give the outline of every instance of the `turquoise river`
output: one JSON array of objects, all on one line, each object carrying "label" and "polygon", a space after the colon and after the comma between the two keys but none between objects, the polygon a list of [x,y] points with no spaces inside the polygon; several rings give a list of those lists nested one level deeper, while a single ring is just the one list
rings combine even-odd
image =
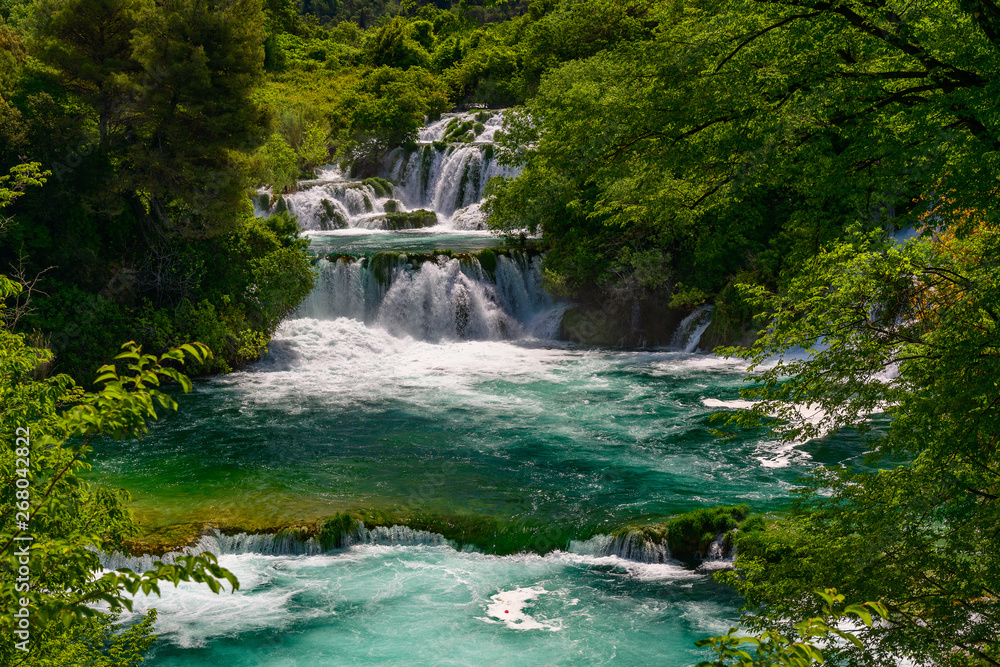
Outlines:
[{"label": "turquoise river", "polygon": [[[381,277],[371,261],[350,258],[379,252],[477,251],[497,243],[481,226],[478,203],[488,177],[505,174],[481,144],[432,150],[439,123],[422,131],[423,150],[387,159],[385,174],[394,180],[396,207],[436,211],[438,225],[418,230],[386,230],[387,194],[328,172],[284,200],[309,234],[319,260],[317,288],[296,314],[282,324],[262,361],[232,374],[204,380],[139,443],[107,444],[96,454],[95,474],[132,492],[137,517],[154,531],[182,524],[211,525],[197,548],[213,550],[240,579],[240,591],[213,595],[203,585],[164,589],[162,598],[136,598],[136,613],[157,608],[159,640],[147,665],[167,666],[488,665],[600,664],[685,666],[707,657],[693,642],[735,626],[740,599],[710,576],[727,563],[725,553],[702,562],[678,562],[666,554],[625,552],[606,537],[618,527],[712,505],[746,503],[758,512],[780,511],[797,479],[816,465],[845,462],[861,455],[862,444],[845,435],[786,446],[762,431],[724,442],[713,434],[709,415],[738,406],[744,367],[696,350],[704,318],[688,322],[670,349],[628,350],[576,346],[557,340],[559,318],[566,306],[542,290],[538,258],[518,253],[498,256],[495,266],[446,257],[420,264],[393,255]],[[358,529],[336,549],[265,533],[281,526],[304,525],[344,511],[395,518],[383,527]],[[108,556],[106,566],[147,566],[154,558]],[[444,524],[461,527],[468,539],[446,539],[429,527]]]}]

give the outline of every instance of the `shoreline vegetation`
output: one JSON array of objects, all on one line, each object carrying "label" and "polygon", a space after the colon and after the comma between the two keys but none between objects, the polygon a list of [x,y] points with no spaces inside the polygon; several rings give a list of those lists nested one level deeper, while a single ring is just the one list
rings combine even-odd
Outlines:
[{"label": "shoreline vegetation", "polygon": [[[741,507],[706,510],[610,531],[621,547],[666,544],[673,555],[694,560],[719,540],[738,554],[731,568],[714,576],[740,593],[757,660],[739,655],[739,637],[709,639],[719,666],[816,663],[876,666],[903,656],[921,666],[980,667],[1000,664],[1000,223],[996,197],[1000,168],[1000,10],[992,0],[905,2],[574,0],[439,3],[144,0],[0,0],[0,432],[12,443],[18,428],[48,433],[30,444],[32,554],[38,563],[27,595],[35,612],[33,661],[88,660],[95,664],[138,664],[151,644],[155,611],[125,634],[114,633],[114,614],[130,606],[129,595],[179,581],[197,581],[216,591],[239,583],[211,554],[192,554],[144,573],[101,572],[96,552],[189,545],[206,527],[179,526],[143,537],[124,492],[83,481],[89,452],[101,438],[140,438],[160,410],[178,407],[160,382],[191,386],[186,374],[225,373],[260,358],[277,327],[313,289],[316,271],[297,222],[286,210],[256,218],[250,196],[267,187],[270,206],[331,162],[379,193],[394,185],[378,176],[384,157],[395,148],[426,151],[473,143],[492,110],[508,110],[490,156],[522,170],[516,178],[492,180],[483,206],[491,229],[510,242],[537,233],[547,291],[578,304],[563,317],[563,336],[586,344],[664,344],[684,313],[715,307],[703,343],[750,365],[745,408],[718,416],[719,442],[738,429],[767,428],[788,444],[851,428],[869,439],[865,470],[821,466],[795,489],[787,514],[766,520]],[[282,530],[333,545],[360,526],[404,525],[497,552],[535,548],[522,527],[468,525],[459,518],[356,511]],[[0,544],[27,532],[16,516],[18,455],[6,447],[0,456]],[[4,551],[0,662],[13,660],[16,556]],[[450,127],[442,146],[417,146],[417,129],[454,108],[478,109],[483,118]],[[865,623],[841,643],[822,643],[834,631],[817,621],[850,611]],[[388,211],[385,218],[398,229],[430,226],[429,211]],[[440,250],[405,257],[410,263],[474,257]],[[485,271],[500,251],[482,250],[474,256]],[[402,255],[364,258],[384,267]]]}]

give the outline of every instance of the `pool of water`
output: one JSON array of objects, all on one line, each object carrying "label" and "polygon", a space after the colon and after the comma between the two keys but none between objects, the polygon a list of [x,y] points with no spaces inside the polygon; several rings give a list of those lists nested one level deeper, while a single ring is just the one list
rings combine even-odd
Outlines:
[{"label": "pool of water", "polygon": [[[213,596],[205,586],[183,585],[156,598],[137,597],[136,612],[156,606],[160,638],[148,663],[154,667],[213,665],[319,666],[356,664],[513,665],[558,664],[691,665],[708,656],[693,647],[697,639],[724,632],[737,622],[739,600],[706,570],[672,561],[654,564],[629,561],[599,549],[600,537],[631,522],[656,520],[701,507],[747,502],[758,513],[782,509],[797,479],[815,466],[857,459],[865,444],[847,434],[789,446],[760,431],[722,440],[711,415],[736,407],[745,374],[741,364],[696,352],[587,348],[557,341],[554,336],[564,305],[544,293],[537,258],[502,255],[493,268],[447,258],[417,266],[398,263],[387,276],[360,262],[320,262],[320,285],[296,315],[282,324],[262,361],[230,375],[197,381],[192,395],[179,397],[180,412],[164,416],[139,443],[104,443],[95,454],[93,478],[130,490],[136,515],[149,531],[185,524],[211,524],[229,534],[308,524],[345,510],[391,517],[401,525],[463,527],[469,539],[400,531],[329,552],[220,547],[221,561],[241,579],[240,591]],[[363,254],[381,250],[478,250],[499,243],[489,233],[441,228],[396,232],[353,228],[309,234],[315,254]],[[298,208],[319,197],[304,191]]]}]

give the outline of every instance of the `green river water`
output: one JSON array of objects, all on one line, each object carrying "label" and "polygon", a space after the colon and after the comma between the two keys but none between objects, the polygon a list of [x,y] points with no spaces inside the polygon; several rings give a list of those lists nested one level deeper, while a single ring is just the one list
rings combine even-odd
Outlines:
[{"label": "green river water", "polygon": [[[817,464],[844,462],[861,454],[862,444],[846,436],[783,446],[761,431],[724,443],[711,433],[710,414],[736,406],[744,374],[740,364],[705,354],[664,349],[635,351],[574,346],[552,339],[562,307],[539,290],[536,262],[501,260],[493,279],[454,260],[399,270],[389,288],[378,292],[359,264],[321,262],[318,290],[297,315],[283,323],[262,362],[229,375],[200,381],[176,414],[167,415],[140,443],[108,444],[96,454],[95,475],[132,492],[137,516],[149,528],[209,522],[232,533],[314,521],[348,509],[406,518],[422,529],[435,521],[468,527],[469,540],[449,542],[431,532],[394,529],[332,552],[307,551],[257,538],[208,538],[242,582],[237,594],[212,595],[203,585],[164,590],[163,598],[136,598],[136,612],[157,607],[159,640],[148,663],[154,667],[216,665],[316,666],[358,664],[468,665],[619,664],[691,665],[705,657],[692,643],[736,624],[739,599],[711,580],[711,570],[721,563],[636,562],[609,551],[601,536],[631,521],[653,520],[700,507],[747,502],[757,512],[780,510],[797,478]],[[312,235],[316,254],[443,248],[478,250],[496,242],[485,233],[434,229],[393,233],[350,230]]]}]

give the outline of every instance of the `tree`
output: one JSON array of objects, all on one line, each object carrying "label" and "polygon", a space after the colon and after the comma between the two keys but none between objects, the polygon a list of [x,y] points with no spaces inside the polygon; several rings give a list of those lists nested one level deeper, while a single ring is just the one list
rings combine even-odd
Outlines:
[{"label": "tree", "polygon": [[548,266],[585,290],[605,281],[618,253],[659,247],[670,252],[678,281],[714,294],[741,271],[773,285],[855,222],[871,229],[917,223],[932,191],[943,196],[955,217],[962,209],[975,208],[991,219],[999,164],[996,149],[1000,121],[995,104],[1000,58],[986,11],[952,0],[918,3],[736,1],[723,3],[651,4],[646,18],[657,28],[547,72],[525,114],[514,114],[504,140],[505,151],[525,164],[518,182],[495,185],[489,224],[507,233],[523,226],[541,228],[553,244]]},{"label": "tree", "polygon": [[[1000,354],[996,343],[1000,324],[1000,230],[966,220],[953,221],[955,227],[975,227],[966,237],[940,231],[899,246],[876,235],[860,235],[817,254],[779,296],[758,287],[747,289],[750,300],[766,311],[767,328],[750,350],[727,349],[760,370],[743,396],[756,402],[749,411],[733,416],[733,423],[750,426],[770,421],[784,439],[794,442],[849,428],[868,434],[869,468],[823,469],[807,482],[789,519],[770,530],[737,536],[736,571],[722,576],[747,598],[749,627],[758,628],[809,615],[816,609],[805,593],[817,587],[835,585],[851,597],[883,600],[889,621],[862,634],[863,652],[848,652],[852,664],[879,664],[893,656],[904,656],[921,665],[994,665],[1000,662],[1000,404]],[[809,351],[806,358],[786,355],[799,348]],[[880,414],[885,416],[873,431],[871,422]]]},{"label": "tree", "polygon": [[[47,171],[42,171],[38,162],[30,162],[15,166],[11,169],[9,174],[0,177],[0,210],[11,204],[23,193],[25,188],[30,185],[39,186],[43,185],[51,174]],[[5,231],[8,225],[12,222],[10,218],[0,217],[0,235]]]},{"label": "tree", "polygon": [[[108,627],[92,604],[103,601],[112,611],[131,608],[130,595],[158,593],[161,582],[201,581],[218,593],[223,579],[235,589],[239,585],[234,575],[219,566],[213,554],[183,557],[175,565],[156,564],[156,568],[143,574],[124,570],[102,574],[97,552],[124,550],[124,541],[138,532],[124,492],[93,485],[82,480],[77,473],[88,468],[87,457],[101,437],[133,438],[146,432],[146,420],[156,418],[158,409],[177,409],[176,401],[158,388],[162,381],[173,380],[190,390],[190,381],[172,366],[188,358],[202,362],[210,352],[201,344],[185,345],[157,358],[143,353],[135,344],[125,344],[115,362],[128,368],[121,374],[113,363],[100,369],[97,392],[84,392],[66,375],[35,381],[31,373],[51,358],[50,351],[28,347],[22,336],[0,329],[0,432],[11,445],[0,450],[0,486],[3,490],[0,529],[0,580],[1,636],[0,656],[7,665],[25,656],[21,644],[34,664],[64,664],[69,654],[81,659],[89,652],[79,642],[108,636]],[[148,645],[149,621],[121,641],[111,644],[131,656]],[[0,297],[5,298],[16,292],[18,287],[0,275]],[[99,662],[104,645],[100,641],[87,664]],[[83,624],[68,631],[71,624]]]},{"label": "tree", "polygon": [[353,170],[364,175],[374,175],[382,156],[393,147],[415,140],[417,131],[426,121],[440,116],[449,106],[447,91],[444,85],[423,68],[415,67],[405,70],[382,66],[367,73],[364,78],[345,102],[352,108],[350,122],[344,134],[341,151],[349,158]]},{"label": "tree", "polygon": [[132,58],[132,38],[141,16],[150,11],[153,6],[146,0],[42,0],[34,16],[33,32],[39,58],[59,71],[65,85],[82,99],[96,113],[100,147],[107,149],[113,134],[128,130],[127,116],[135,113],[134,100],[140,67]]},{"label": "tree", "polygon": [[263,139],[263,115],[250,97],[262,74],[264,31],[260,0],[167,0],[143,14],[133,40],[133,57],[144,69],[144,81],[139,93],[143,100],[143,139],[134,146],[129,159],[137,171],[135,187],[146,195],[148,208],[168,234],[202,237],[234,228],[250,182],[240,169],[234,151],[248,151]]},{"label": "tree", "polygon": [[[853,634],[837,626],[851,620],[848,615],[856,615],[866,627],[873,627],[873,612],[884,618],[887,613],[884,606],[876,602],[868,602],[861,605],[851,605],[838,609],[845,598],[834,589],[816,591],[816,595],[824,602],[820,616],[801,621],[795,624],[795,637],[788,637],[775,630],[770,630],[759,636],[745,636],[737,634],[737,628],[733,628],[725,635],[698,641],[695,645],[700,647],[709,646],[716,652],[718,659],[711,662],[703,661],[696,667],[807,667],[824,663],[824,648],[834,640],[842,640],[860,647],[861,643]],[[745,645],[754,651],[753,655],[740,646]]]}]

